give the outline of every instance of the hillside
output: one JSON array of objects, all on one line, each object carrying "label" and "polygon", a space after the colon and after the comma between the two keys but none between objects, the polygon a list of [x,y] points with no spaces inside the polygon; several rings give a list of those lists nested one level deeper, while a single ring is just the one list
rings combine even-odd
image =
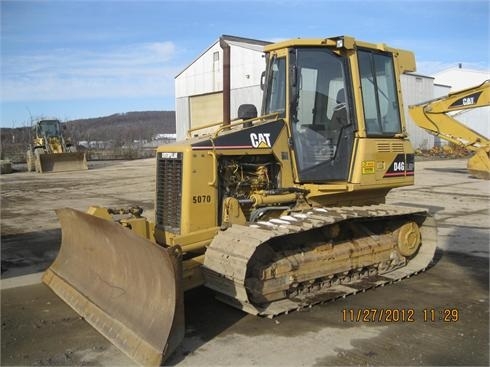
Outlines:
[{"label": "hillside", "polygon": [[[176,130],[175,111],[145,111],[143,112],[130,112],[95,118],[74,120],[64,122],[66,129],[64,135],[72,138],[73,142],[88,141],[110,141],[112,146],[117,147],[137,141],[145,140],[150,141],[157,134],[174,134]],[[31,138],[31,130],[28,126],[19,128],[0,128],[1,148],[1,158],[17,161],[24,155]]]},{"label": "hillside", "polygon": [[122,114],[114,114],[109,116],[89,119],[74,120],[66,122],[67,129],[66,133],[75,141],[90,140],[112,140],[117,145],[131,142],[135,140],[150,140],[157,134],[172,134],[176,132],[175,121],[175,111],[147,111],[143,112],[130,112]]}]

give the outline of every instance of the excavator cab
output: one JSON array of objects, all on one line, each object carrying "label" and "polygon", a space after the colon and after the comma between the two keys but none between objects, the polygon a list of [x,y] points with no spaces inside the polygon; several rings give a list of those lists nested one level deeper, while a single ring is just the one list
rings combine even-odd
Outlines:
[{"label": "excavator cab", "polygon": [[144,365],[158,365],[168,357],[184,337],[182,292],[203,285],[216,291],[218,299],[252,314],[272,316],[393,282],[423,270],[429,265],[435,250],[435,225],[424,209],[384,205],[385,195],[393,188],[412,184],[414,172],[413,150],[405,134],[399,74],[416,69],[412,52],[355,40],[348,36],[322,39],[296,39],[265,46],[267,64],[261,117],[249,112],[251,119],[213,125],[216,131],[158,148],[156,156],[156,193],[154,222],[145,219],[138,210],[121,210],[92,207],[87,214],[71,209],[59,209],[63,242],[57,259],[45,274],[44,281],[91,324],[129,356]]}]

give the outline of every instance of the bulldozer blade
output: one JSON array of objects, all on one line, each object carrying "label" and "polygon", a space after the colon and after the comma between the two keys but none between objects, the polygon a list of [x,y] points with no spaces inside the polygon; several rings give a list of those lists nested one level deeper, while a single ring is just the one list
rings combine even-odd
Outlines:
[{"label": "bulldozer blade", "polygon": [[55,153],[47,154],[49,153],[39,155],[39,168],[41,173],[52,172],[74,171],[79,170],[86,170],[88,169],[85,152],[66,152],[64,153]]},{"label": "bulldozer blade", "polygon": [[55,210],[61,223],[62,237],[62,244],[57,258],[43,276],[43,280],[54,292],[119,349],[139,364],[147,366],[160,366],[181,342],[185,333],[182,279],[182,261],[180,247],[166,249],[157,245],[114,222],[99,218],[76,210],[66,208]]}]

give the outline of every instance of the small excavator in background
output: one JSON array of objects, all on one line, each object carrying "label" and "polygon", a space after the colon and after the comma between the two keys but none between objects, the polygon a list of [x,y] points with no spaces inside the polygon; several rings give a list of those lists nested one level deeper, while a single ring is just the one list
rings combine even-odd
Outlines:
[{"label": "small excavator in background", "polygon": [[155,221],[146,220],[139,208],[121,210],[92,206],[87,213],[67,208],[57,210],[62,230],[62,244],[57,258],[43,276],[43,282],[122,351],[142,365],[160,366],[180,343],[185,335],[183,292],[203,285],[215,291],[220,300],[251,314],[270,317],[394,282],[422,271],[431,263],[435,252],[437,234],[434,220],[424,208],[385,204],[386,195],[393,188],[414,185],[414,151],[406,133],[400,82],[401,73],[415,70],[415,58],[412,52],[342,36],[316,39],[295,39],[265,46],[267,68],[263,78],[264,97],[261,117],[249,105],[238,109],[240,120],[231,122],[229,114],[223,113],[225,123],[214,125],[214,132],[160,147],[156,151]]},{"label": "small excavator in background", "polygon": [[37,122],[32,128],[34,135],[32,143],[29,147],[26,154],[27,170],[30,172],[35,171],[39,173],[69,171],[84,170],[88,169],[85,152],[77,152],[76,147],[69,138],[65,138],[63,135],[60,121],[56,119],[45,119]]},{"label": "small excavator in background", "polygon": [[476,177],[488,180],[490,179],[490,139],[473,130],[456,119],[456,114],[451,114],[452,112],[465,111],[471,109],[484,107],[490,105],[490,80],[487,80],[480,85],[452,93],[446,96],[411,106],[409,106],[409,112],[411,117],[418,126],[431,133],[447,141],[475,153],[468,161],[467,167],[469,172]]}]

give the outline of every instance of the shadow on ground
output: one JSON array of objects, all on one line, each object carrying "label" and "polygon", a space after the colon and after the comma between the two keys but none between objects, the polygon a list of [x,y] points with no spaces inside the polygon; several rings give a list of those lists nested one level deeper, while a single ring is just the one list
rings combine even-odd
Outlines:
[{"label": "shadow on ground", "polygon": [[49,230],[26,233],[1,236],[1,275],[2,279],[44,271],[55,259],[60,247],[61,241],[61,229],[53,229]]},{"label": "shadow on ground", "polygon": [[184,299],[186,331],[184,339],[182,343],[171,357],[166,361],[165,365],[172,366],[176,365],[183,360],[187,356],[229,328],[248,315],[244,312],[227,305],[217,300],[213,291],[204,287],[199,287],[185,293]]},{"label": "shadow on ground", "polygon": [[465,168],[441,168],[431,167],[429,168],[424,168],[424,170],[432,171],[442,173],[453,173],[457,174],[464,175],[466,179],[477,180],[482,180],[479,178],[474,176]]}]

